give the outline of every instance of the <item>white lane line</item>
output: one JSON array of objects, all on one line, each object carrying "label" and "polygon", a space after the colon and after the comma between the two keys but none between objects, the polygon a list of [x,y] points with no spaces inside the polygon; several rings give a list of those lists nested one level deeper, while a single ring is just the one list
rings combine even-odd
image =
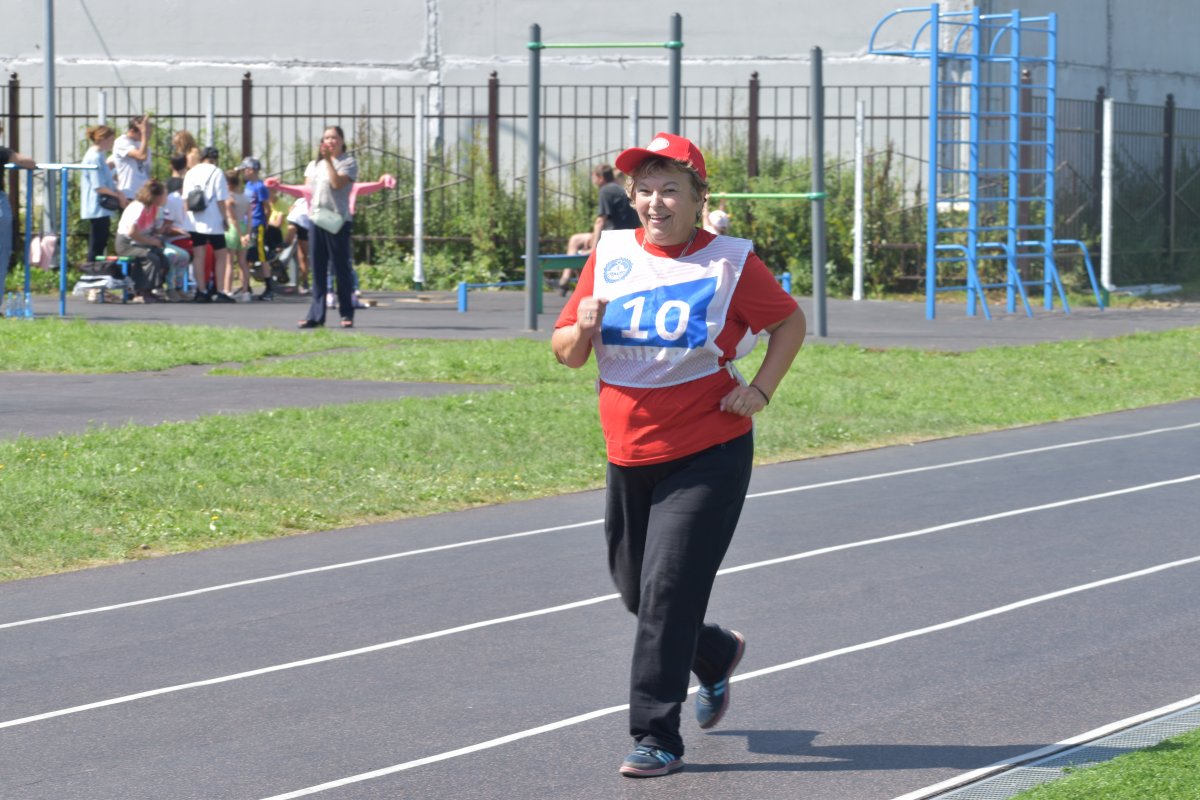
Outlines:
[{"label": "white lane line", "polygon": [[[1041,595],[944,622],[834,650],[735,676],[730,682],[740,682],[887,645],[964,625],[1082,592],[1150,575],[1174,568],[1200,563],[1200,556],[1187,558]],[[628,709],[628,704],[602,709],[442,753],[272,796],[263,800],[290,800],[405,771],[418,767],[486,750],[623,711]],[[688,693],[694,692],[697,687],[692,687]]]},{"label": "white lane line", "polygon": [[[577,523],[543,528],[406,551],[211,586],[170,594],[4,623],[0,623],[0,630],[147,605],[232,589],[414,556],[603,524],[603,519],[594,519]],[[1169,433],[1200,427],[1198,422],[1187,424],[1009,452],[976,458],[886,472],[749,494],[746,499],[757,499],[947,469],[1065,449]]]},{"label": "white lane line", "polygon": [[225,590],[376,563],[385,561],[501,541],[592,526],[603,520],[589,520],[583,522],[556,526],[406,551],[346,562],[339,563],[228,583],[154,597],[5,623],[0,623],[0,630],[56,620],[128,608],[195,596]]},{"label": "white lane line", "polygon": [[0,722],[0,729],[10,728],[163,695],[231,682],[381,651],[406,645],[497,625],[570,610],[616,599],[619,595],[611,594],[503,617],[472,623],[354,649],[217,677],[155,689],[11,720]]},{"label": "white lane line", "polygon": [[[614,593],[554,606],[472,623],[363,647],[212,678],[150,690],[1,722],[0,729],[9,728],[192,689],[216,685],[381,651],[474,630],[575,609],[616,599],[620,596]],[[847,549],[881,543],[964,527],[998,519],[1098,500],[1199,480],[1200,473],[1190,476],[1025,508],[988,516],[968,519],[916,531],[815,550],[723,569],[716,573],[721,576],[797,560]]]},{"label": "white lane line", "polygon": [[896,797],[892,800],[926,800],[943,794],[954,789],[973,783],[1016,767],[1046,760],[1050,757],[1058,756],[1066,751],[1124,730],[1186,710],[1200,703],[1200,694],[1192,697],[1111,723],[1045,747],[1012,757]]},{"label": "white lane line", "polygon": [[809,558],[835,552],[916,537],[938,532],[1007,518],[1032,513],[1059,508],[1195,481],[1200,479],[1200,472],[1193,475],[1064,500],[1001,512],[897,534],[832,546],[720,570],[721,575]]}]

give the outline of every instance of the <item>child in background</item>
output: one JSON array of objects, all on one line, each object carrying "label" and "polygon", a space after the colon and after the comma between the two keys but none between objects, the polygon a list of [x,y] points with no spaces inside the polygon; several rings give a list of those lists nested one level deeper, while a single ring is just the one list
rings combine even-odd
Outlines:
[{"label": "child in background", "polygon": [[260,179],[261,163],[257,158],[247,157],[239,164],[239,169],[245,182],[245,195],[250,202],[249,217],[249,248],[251,252],[251,258],[263,272],[266,289],[255,299],[262,300],[273,300],[274,290],[270,267],[267,257],[267,230],[270,214],[272,192]]},{"label": "child in background", "polygon": [[178,235],[168,235],[164,249],[170,263],[166,284],[167,300],[178,301],[182,299],[180,293],[187,290],[194,282],[189,275],[189,267],[192,253],[191,226],[186,210],[185,200],[182,195],[183,178],[187,168],[187,154],[179,153],[170,158],[172,175],[166,183],[167,195],[164,211],[164,217],[169,226],[168,231],[172,230],[179,231]]},{"label": "child in background", "polygon": [[223,290],[237,301],[242,302],[251,300],[253,296],[250,283],[250,275],[246,257],[246,251],[249,241],[249,223],[250,199],[240,190],[242,185],[239,169],[232,169],[224,172],[229,189],[229,202],[232,209],[232,216],[238,225],[226,229],[225,236],[227,249],[236,257],[241,279],[241,286],[236,293],[230,293],[231,285]]},{"label": "child in background", "polygon": [[308,216],[308,203],[306,197],[298,197],[290,208],[286,217],[287,229],[285,236],[285,246],[291,245],[294,240],[296,244],[295,254],[297,265],[298,294],[303,295],[309,294],[308,240],[311,227],[311,222]]}]

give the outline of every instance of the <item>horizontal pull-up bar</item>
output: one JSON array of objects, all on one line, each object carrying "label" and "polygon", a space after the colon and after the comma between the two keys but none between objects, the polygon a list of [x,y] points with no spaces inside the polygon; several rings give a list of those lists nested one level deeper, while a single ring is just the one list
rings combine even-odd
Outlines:
[{"label": "horizontal pull-up bar", "polygon": [[810,192],[808,193],[710,193],[710,198],[729,199],[797,199],[816,200],[825,199],[828,193],[822,192]]},{"label": "horizontal pull-up bar", "polygon": [[682,41],[631,43],[565,43],[557,44],[532,41],[526,44],[528,49],[594,49],[617,48],[655,48],[682,49],[683,45]]},{"label": "horizontal pull-up bar", "polygon": [[[51,163],[36,163],[33,170],[95,170],[99,168],[94,165],[73,164]],[[7,169],[23,169],[15,164],[8,163],[3,166]]]}]

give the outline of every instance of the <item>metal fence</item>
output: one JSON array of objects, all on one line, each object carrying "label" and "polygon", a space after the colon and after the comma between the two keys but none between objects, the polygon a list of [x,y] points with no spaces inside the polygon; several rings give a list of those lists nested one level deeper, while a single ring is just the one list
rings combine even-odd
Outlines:
[{"label": "metal fence", "polygon": [[[102,118],[119,130],[130,115],[151,111],[160,124],[155,157],[161,170],[172,131],[190,129],[201,143],[215,142],[230,165],[250,153],[262,159],[269,173],[298,179],[327,124],[342,124],[353,147],[370,156],[372,169],[410,175],[417,108],[427,108],[431,204],[437,214],[438,189],[491,174],[510,189],[520,190],[527,154],[527,86],[501,85],[494,73],[480,86],[302,86],[256,85],[248,72],[238,86],[59,87],[57,93],[58,159],[78,158],[86,148],[84,129]],[[1114,275],[1118,282],[1178,278],[1194,266],[1200,253],[1200,110],[1178,109],[1169,97],[1165,106],[1117,104]],[[594,162],[609,161],[625,146],[642,143],[667,124],[668,102],[665,86],[552,85],[542,88],[542,193],[558,203],[587,210],[595,200],[586,174]],[[782,164],[809,159],[809,86],[762,86],[755,72],[741,85],[684,87],[681,110],[682,132],[697,139],[711,159],[725,170],[713,175],[724,191]],[[856,103],[865,104],[865,151],[891,153],[906,197],[919,204],[928,148],[928,88],[924,86],[827,86],[825,90],[827,167],[831,183],[847,178],[853,153]],[[1058,100],[1057,208],[1059,235],[1095,242],[1099,232],[1100,131],[1102,93],[1092,100]],[[14,74],[0,100],[9,146],[45,161],[44,99],[41,87],[24,87]],[[391,200],[398,221],[411,213],[410,197],[397,192]],[[1045,100],[1031,96],[1031,109]]]}]

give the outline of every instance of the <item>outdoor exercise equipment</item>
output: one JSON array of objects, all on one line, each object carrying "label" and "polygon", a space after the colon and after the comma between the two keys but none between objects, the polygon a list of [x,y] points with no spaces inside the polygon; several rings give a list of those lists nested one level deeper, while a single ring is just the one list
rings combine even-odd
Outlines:
[{"label": "outdoor exercise equipment", "polygon": [[546,43],[541,40],[541,27],[537,24],[531,25],[528,46],[530,54],[528,116],[528,162],[525,285],[526,329],[537,330],[541,290],[539,248],[540,227],[539,222],[539,183],[541,110],[540,53],[546,49],[601,49],[664,48],[669,51],[669,87],[668,132],[678,135],[680,131],[682,24],[682,16],[677,13],[671,16],[669,41],[663,42],[603,43]]},{"label": "outdoor exercise equipment", "polygon": [[[968,11],[942,11],[935,2],[929,6],[897,9],[884,17],[870,34],[869,53],[929,60],[930,74],[928,188],[926,255],[926,318],[934,319],[937,292],[966,291],[968,315],[975,316],[977,301],[991,319],[984,290],[1005,288],[1008,312],[1013,313],[1018,294],[1027,315],[1033,316],[1025,287],[1042,285],[1046,310],[1052,309],[1055,290],[1068,314],[1070,309],[1055,260],[1057,248],[1079,248],[1099,306],[1105,307],[1086,246],[1081,241],[1055,239],[1055,180],[1057,15],[1022,17],[1020,11],[983,15],[977,7]],[[894,19],[916,15],[926,16],[907,46],[888,47],[878,43],[881,32]],[[939,286],[938,265],[961,262],[966,274],[964,285]],[[1006,279],[993,283],[982,283],[979,264],[985,261],[1003,261]],[[1041,261],[1041,280],[1023,280],[1019,267],[1021,259]],[[1022,105],[1023,92],[1040,92],[1040,103]]]},{"label": "outdoor exercise equipment", "polygon": [[[59,198],[60,204],[58,240],[59,272],[59,316],[66,316],[66,305],[69,243],[68,204],[69,175],[71,171],[93,170],[97,167],[79,164],[37,163],[34,170],[27,170],[25,195],[26,207],[24,216],[25,226],[24,259],[24,287],[23,304],[24,316],[32,318],[31,291],[31,248],[33,237],[33,218],[35,210],[34,195],[34,172],[39,171],[46,173],[46,186],[53,185],[51,174],[58,173]],[[15,164],[6,164],[5,169],[20,169]]]}]

